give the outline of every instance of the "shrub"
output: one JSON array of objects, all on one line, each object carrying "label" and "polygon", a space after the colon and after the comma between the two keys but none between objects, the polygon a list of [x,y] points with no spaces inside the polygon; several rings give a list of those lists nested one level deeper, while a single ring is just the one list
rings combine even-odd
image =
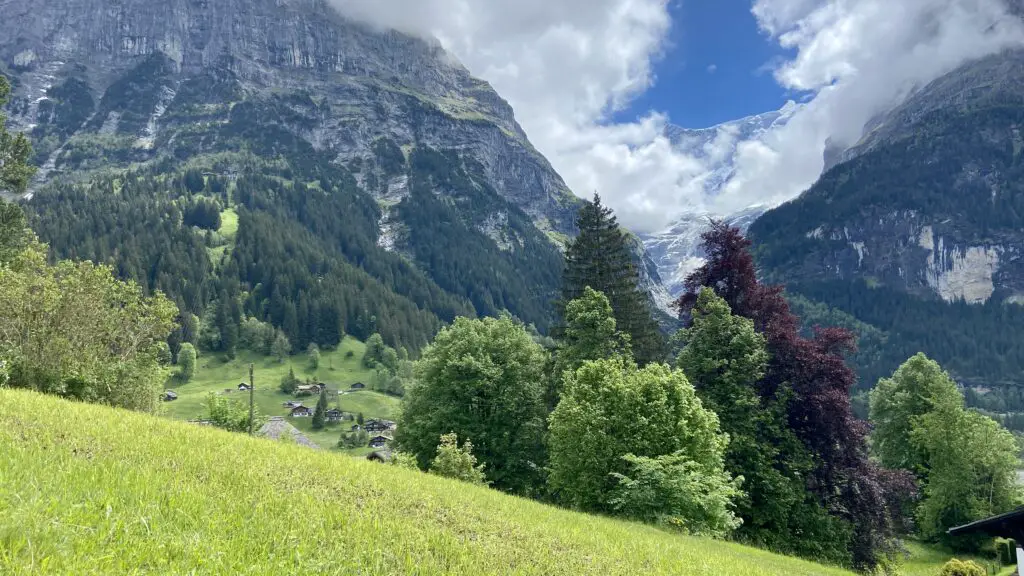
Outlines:
[{"label": "shrub", "polygon": [[486,485],[484,470],[484,464],[478,465],[476,458],[472,453],[473,446],[470,440],[466,439],[461,449],[458,445],[456,433],[441,435],[435,459],[431,463],[429,471],[434,474],[460,480],[474,484]]},{"label": "shrub", "polygon": [[962,561],[954,558],[945,564],[940,571],[939,576],[987,576],[986,570],[973,561]]},{"label": "shrub", "polygon": [[1002,565],[1012,565],[1016,564],[1016,542],[1012,539],[1004,539],[1000,538],[995,540],[995,543],[997,558]]}]

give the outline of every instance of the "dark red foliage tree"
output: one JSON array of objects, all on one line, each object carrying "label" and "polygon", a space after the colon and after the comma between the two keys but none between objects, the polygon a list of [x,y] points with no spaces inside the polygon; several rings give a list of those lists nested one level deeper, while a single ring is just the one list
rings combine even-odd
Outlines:
[{"label": "dark red foliage tree", "polygon": [[766,375],[757,385],[760,396],[770,400],[781,386],[788,386],[794,395],[787,407],[788,425],[815,458],[816,468],[806,484],[829,513],[850,522],[853,532],[850,553],[852,563],[859,568],[872,568],[895,530],[893,503],[909,496],[908,487],[914,484],[898,474],[880,470],[868,457],[866,424],[856,419],[852,411],[849,393],[856,383],[856,375],[846,363],[846,355],[855,350],[855,335],[840,328],[816,328],[813,340],[800,336],[800,320],[792,313],[780,286],[765,286],[758,281],[749,241],[735,228],[715,221],[702,238],[707,255],[707,262],[686,280],[686,292],[676,303],[681,318],[686,322],[701,287],[711,287],[731,305],[733,313],[753,320],[757,330],[765,336],[771,359]]}]

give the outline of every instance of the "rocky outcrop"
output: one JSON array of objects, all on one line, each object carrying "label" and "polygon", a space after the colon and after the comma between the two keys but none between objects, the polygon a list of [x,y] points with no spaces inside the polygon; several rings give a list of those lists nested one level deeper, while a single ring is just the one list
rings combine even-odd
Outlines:
[{"label": "rocky outcrop", "polygon": [[[372,156],[374,141],[386,137],[405,147],[420,145],[466,151],[481,163],[493,188],[546,229],[569,234],[576,200],[545,158],[531,146],[508,104],[486,83],[475,78],[436,43],[389,31],[381,31],[344,19],[322,0],[128,0],[113,3],[103,0],[6,0],[0,22],[0,60],[16,81],[12,126],[35,133],[44,164],[51,159],[52,169],[42,171],[45,179],[65,169],[81,169],[61,156],[68,140],[104,137],[103,146],[120,148],[119,154],[107,154],[107,160],[147,161],[203,128],[202,123],[225,122],[233,102],[258,97],[297,95],[316,104],[316,122],[288,126],[319,150],[330,150],[341,163]],[[52,110],[72,106],[55,126]],[[74,98],[61,97],[73,81]]]}]

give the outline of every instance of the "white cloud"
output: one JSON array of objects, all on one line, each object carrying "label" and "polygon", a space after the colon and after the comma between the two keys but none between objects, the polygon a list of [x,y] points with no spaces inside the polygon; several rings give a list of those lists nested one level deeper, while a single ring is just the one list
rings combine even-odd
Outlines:
[{"label": "white cloud", "polygon": [[785,127],[740,146],[736,158],[737,173],[713,204],[725,211],[744,207],[753,199],[774,203],[793,198],[812,184],[821,172],[826,139],[851,146],[859,139],[864,125],[873,117],[900,103],[916,87],[920,87],[968,61],[1012,47],[1024,46],[1024,28],[1019,20],[1008,15],[1002,0],[756,0],[753,10],[763,29],[774,36],[783,46],[797,50],[796,57],[775,69],[776,80],[786,88],[812,91],[815,96],[800,109]]},{"label": "white cloud", "polygon": [[718,66],[715,64],[710,64],[707,68],[707,72],[710,74],[714,74],[718,70]]},{"label": "white cloud", "polygon": [[[754,0],[752,9],[765,32],[797,54],[793,59],[775,64],[775,78],[785,87],[814,95],[795,112],[787,125],[750,141],[737,141],[740,135],[724,130],[700,151],[675,148],[663,135],[669,119],[656,111],[633,122],[611,123],[608,118],[653,84],[652,62],[662,54],[671,23],[666,0],[333,0],[343,13],[384,26],[435,36],[476,75],[489,81],[515,108],[517,117],[536,147],[545,154],[575,192],[585,197],[598,190],[626,224],[641,232],[659,230],[684,210],[699,209],[728,212],[754,203],[789,199],[810,185],[820,173],[825,140],[830,137],[849,142],[857,138],[865,121],[903,97],[910,87],[932,79],[968,59],[990,53],[1024,39],[1018,23],[1004,17],[1001,0]],[[736,173],[723,188],[718,176],[722,163],[735,163]]]}]

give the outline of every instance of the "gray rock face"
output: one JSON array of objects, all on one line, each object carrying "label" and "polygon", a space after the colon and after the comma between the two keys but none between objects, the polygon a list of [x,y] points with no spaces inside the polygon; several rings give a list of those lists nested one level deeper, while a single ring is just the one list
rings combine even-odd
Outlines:
[{"label": "gray rock face", "polygon": [[[483,165],[490,184],[505,198],[522,209],[543,229],[568,235],[577,201],[551,166],[529,143],[508,104],[484,82],[474,78],[437,44],[390,31],[379,31],[343,18],[322,0],[47,0],[5,0],[0,8],[0,62],[15,78],[16,88],[11,125],[29,131],[47,123],[64,102],[52,95],[70,79],[83,80],[88,98],[100,104],[81,122],[41,147],[50,162],[44,177],[61,168],[60,146],[81,133],[116,135],[131,142],[131,161],[145,160],[199,122],[222,122],[229,111],[217,94],[196,90],[204,77],[231,81],[233,88],[246,96],[302,93],[316,103],[319,115],[315,123],[295,127],[316,149],[332,151],[343,162],[369,155],[374,140],[386,136],[402,146],[422,145],[467,151]],[[117,83],[156,55],[166,60],[158,71],[147,69],[146,80]],[[168,113],[183,90],[189,91],[189,115]],[[109,92],[114,86],[131,96],[119,105]]]}]

